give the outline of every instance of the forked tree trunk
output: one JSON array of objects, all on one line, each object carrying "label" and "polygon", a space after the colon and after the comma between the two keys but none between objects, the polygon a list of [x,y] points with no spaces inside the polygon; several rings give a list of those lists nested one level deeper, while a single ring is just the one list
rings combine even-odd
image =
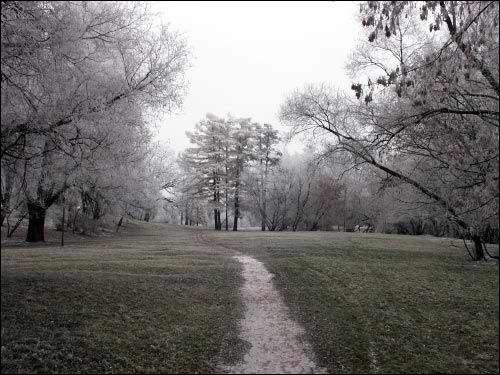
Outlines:
[{"label": "forked tree trunk", "polygon": [[46,209],[37,203],[32,202],[28,202],[27,204],[29,219],[27,235],[26,240],[28,242],[44,242],[44,226],[46,214]]}]

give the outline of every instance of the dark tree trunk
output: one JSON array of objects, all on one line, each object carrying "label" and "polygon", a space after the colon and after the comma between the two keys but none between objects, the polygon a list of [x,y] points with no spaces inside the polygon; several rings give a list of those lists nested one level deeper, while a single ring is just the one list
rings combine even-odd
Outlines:
[{"label": "dark tree trunk", "polygon": [[261,215],[261,231],[265,231],[266,229],[266,202],[264,199]]},{"label": "dark tree trunk", "polygon": [[233,227],[233,231],[237,231],[238,227],[239,207],[239,182],[240,172],[238,168],[237,171],[235,181],[235,186],[234,207],[234,216]]},{"label": "dark tree trunk", "polygon": [[479,236],[474,236],[473,235],[472,240],[474,244],[474,251],[473,256],[475,261],[483,260],[485,258],[482,240],[481,239]]},{"label": "dark tree trunk", "polygon": [[46,212],[46,208],[45,208],[38,204],[33,202],[29,202],[27,203],[29,219],[27,235],[26,240],[28,242],[44,242],[44,227]]},{"label": "dark tree trunk", "polygon": [[[228,181],[227,177],[226,177],[225,182],[225,230],[228,231]],[[228,171],[227,164],[226,165],[226,176],[227,176]],[[226,160],[227,158],[227,152],[226,154]]]},{"label": "dark tree trunk", "polygon": [[222,228],[221,219],[220,210],[218,209],[214,209],[214,224],[215,230],[221,230]]},{"label": "dark tree trunk", "polygon": [[122,224],[123,220],[123,216],[122,216],[119,221],[117,225],[116,231],[117,233],[119,229]]},{"label": "dark tree trunk", "polygon": [[[220,201],[220,191],[218,187],[218,183],[216,182],[220,181],[220,177],[219,180],[216,176],[215,171],[214,174],[214,179],[213,183],[214,189],[214,198],[213,200],[217,207]],[[214,224],[215,230],[221,230],[222,228],[220,210],[220,208],[214,208]]]},{"label": "dark tree trunk", "polygon": [[236,190],[235,195],[235,204],[234,209],[235,207],[234,218],[233,227],[233,231],[237,231],[238,227],[239,208],[239,199],[238,190]]},{"label": "dark tree trunk", "polygon": [[[225,230],[228,231],[228,212],[227,201],[227,197],[226,195],[226,199],[225,216]],[[227,196],[227,193],[226,194]]]},{"label": "dark tree trunk", "polygon": [[183,220],[184,216],[183,212],[181,212],[181,219],[180,224],[182,225],[183,224]]}]

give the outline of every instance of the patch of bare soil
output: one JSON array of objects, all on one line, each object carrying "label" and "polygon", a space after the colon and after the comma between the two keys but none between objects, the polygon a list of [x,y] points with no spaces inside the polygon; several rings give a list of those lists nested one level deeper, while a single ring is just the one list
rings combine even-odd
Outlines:
[{"label": "patch of bare soil", "polygon": [[267,271],[262,263],[249,256],[238,255],[234,257],[241,263],[244,280],[241,292],[245,311],[245,316],[241,323],[241,338],[249,343],[251,347],[244,357],[242,362],[232,366],[221,366],[220,371],[231,373],[326,373],[325,369],[317,366],[314,362],[310,348],[304,340],[304,329],[290,318],[288,310],[278,292],[273,285],[272,281],[273,275]]}]

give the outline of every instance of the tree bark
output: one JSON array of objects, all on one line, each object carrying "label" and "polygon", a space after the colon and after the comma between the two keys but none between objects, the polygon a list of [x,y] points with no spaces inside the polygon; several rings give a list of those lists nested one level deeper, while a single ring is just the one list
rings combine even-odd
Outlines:
[{"label": "tree bark", "polygon": [[46,214],[46,208],[35,202],[28,202],[27,203],[29,219],[27,235],[26,240],[28,242],[44,242],[44,226]]},{"label": "tree bark", "polygon": [[226,196],[225,213],[225,230],[228,231],[228,205],[227,198],[228,200],[227,194],[227,190],[226,192]]},{"label": "tree bark", "polygon": [[474,252],[473,256],[475,261],[483,260],[485,258],[483,246],[483,242],[479,236],[476,235],[471,237],[474,245]]},{"label": "tree bark", "polygon": [[216,230],[219,230],[219,232],[222,228],[221,217],[220,213],[220,209],[216,209]]}]

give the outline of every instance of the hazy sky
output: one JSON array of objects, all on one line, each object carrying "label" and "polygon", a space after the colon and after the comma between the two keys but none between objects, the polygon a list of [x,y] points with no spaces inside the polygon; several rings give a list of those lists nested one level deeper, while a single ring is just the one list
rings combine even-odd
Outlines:
[{"label": "hazy sky", "polygon": [[186,74],[190,84],[183,108],[178,114],[158,115],[159,139],[169,143],[176,152],[190,145],[184,131],[191,129],[208,111],[222,117],[228,113],[240,117],[251,117],[254,121],[271,124],[281,129],[286,129],[279,126],[278,114],[280,106],[289,92],[306,84],[325,81],[335,85],[349,87],[350,83],[344,69],[347,58],[360,31],[360,27],[355,19],[359,6],[353,2],[189,2],[171,2],[164,1],[151,3],[153,10],[161,13],[163,21],[184,34],[193,54],[192,66]]}]

